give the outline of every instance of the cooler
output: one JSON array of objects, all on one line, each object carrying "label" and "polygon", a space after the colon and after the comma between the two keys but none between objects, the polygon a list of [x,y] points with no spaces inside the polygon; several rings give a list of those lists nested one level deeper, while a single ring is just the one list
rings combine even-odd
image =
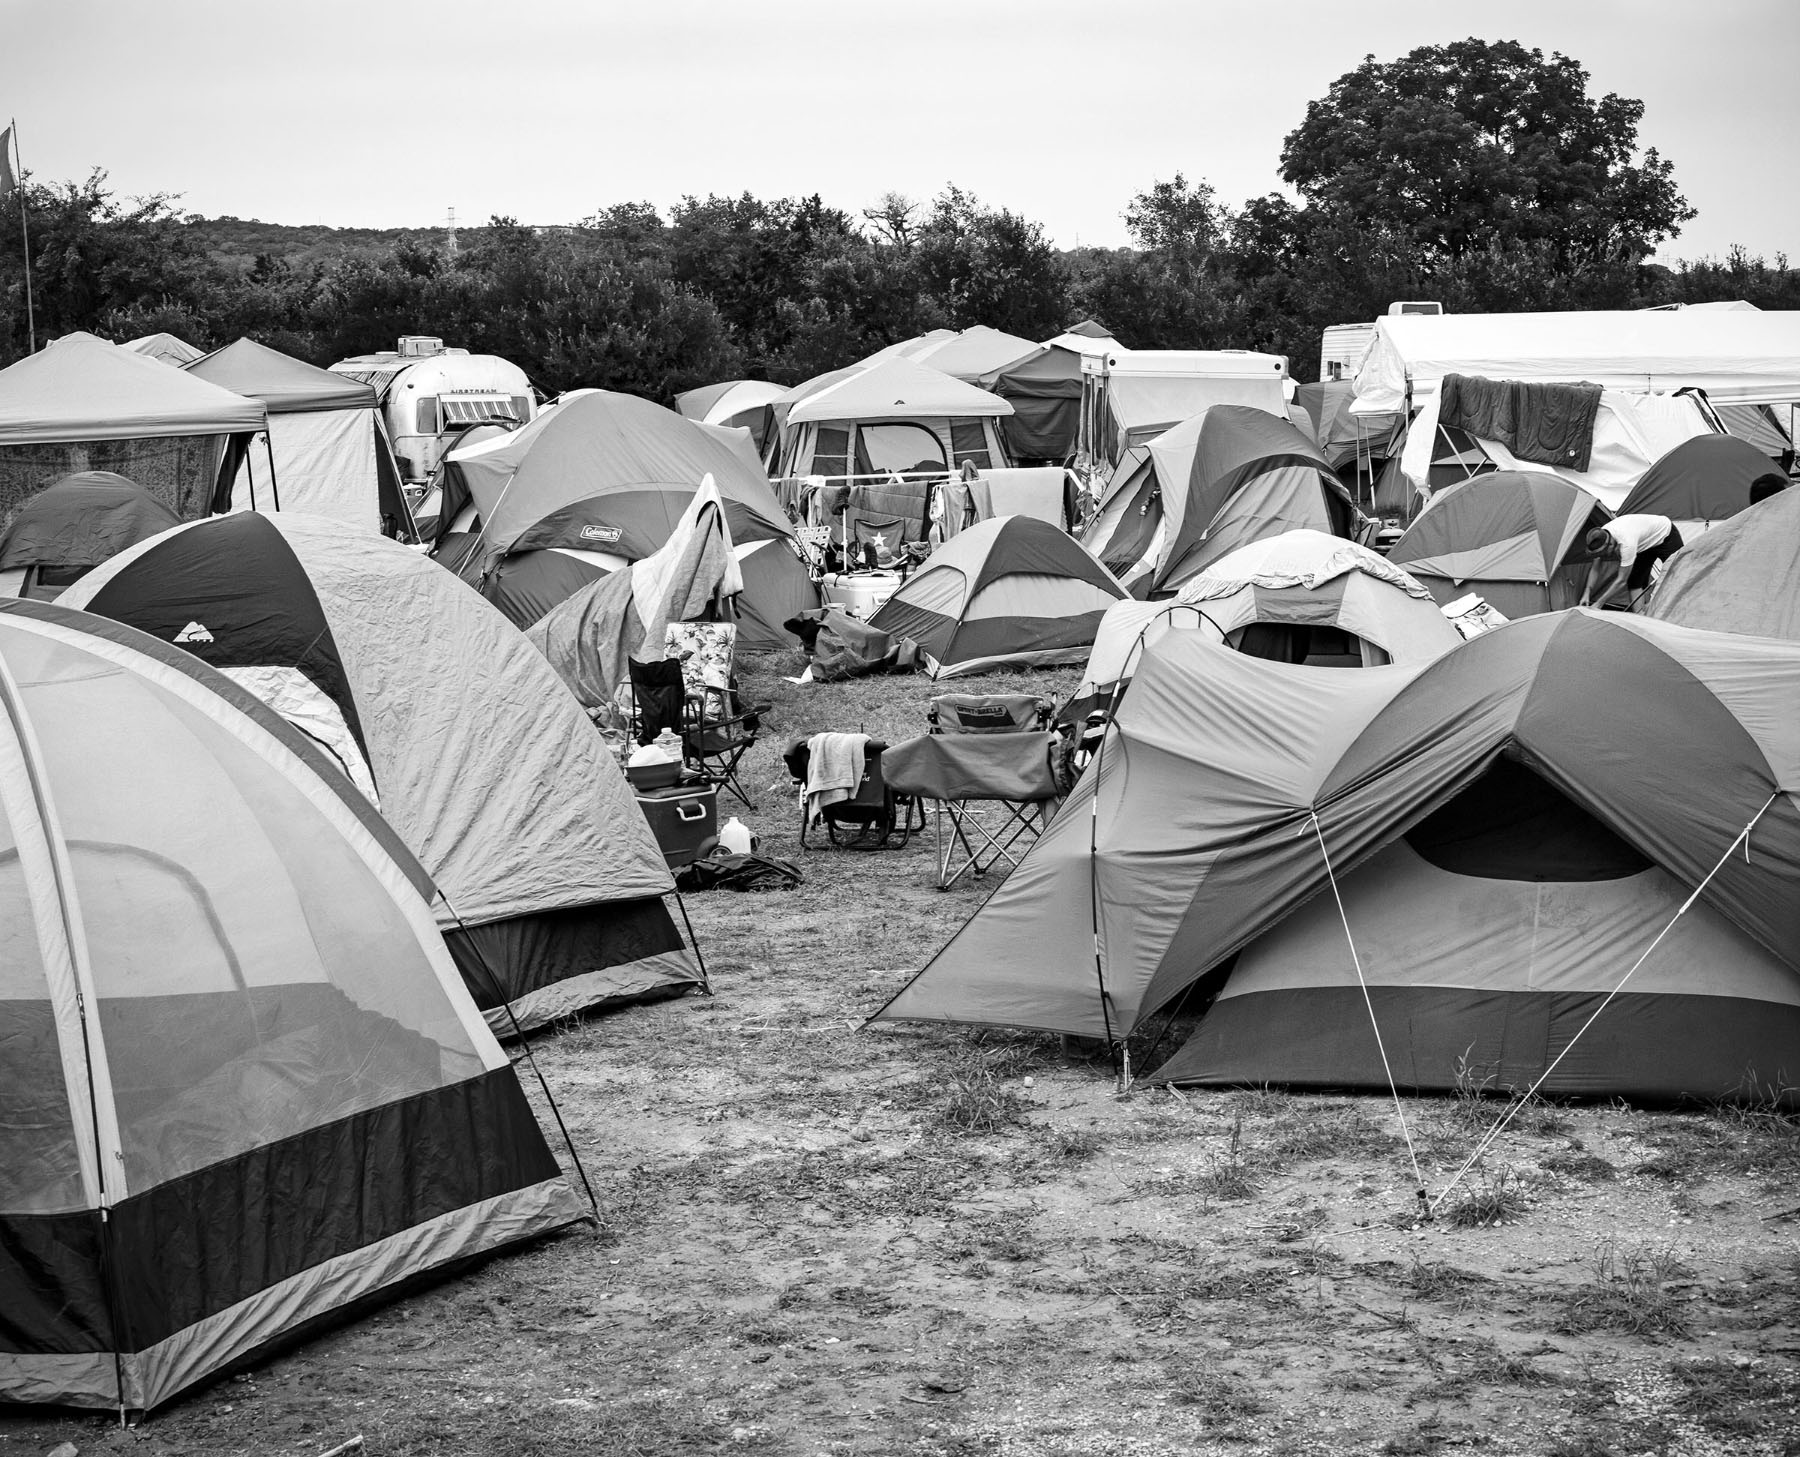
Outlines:
[{"label": "cooler", "polygon": [[847,615],[865,621],[897,591],[903,580],[898,572],[878,570],[843,573],[825,573],[820,582],[822,597],[825,604],[840,607]]},{"label": "cooler", "polygon": [[717,786],[684,784],[662,789],[638,791],[638,802],[671,869],[682,868],[697,859],[718,837]]}]

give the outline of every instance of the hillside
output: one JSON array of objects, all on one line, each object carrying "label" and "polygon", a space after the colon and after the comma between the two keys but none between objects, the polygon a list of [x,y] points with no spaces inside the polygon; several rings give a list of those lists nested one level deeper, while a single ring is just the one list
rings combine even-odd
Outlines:
[{"label": "hillside", "polygon": [[[283,261],[308,264],[351,253],[382,253],[401,241],[440,244],[445,236],[443,226],[387,229],[280,224],[227,216],[207,218],[194,214],[184,219],[184,226],[210,256],[223,263],[248,266],[261,254]],[[459,230],[459,239],[481,229]]]}]

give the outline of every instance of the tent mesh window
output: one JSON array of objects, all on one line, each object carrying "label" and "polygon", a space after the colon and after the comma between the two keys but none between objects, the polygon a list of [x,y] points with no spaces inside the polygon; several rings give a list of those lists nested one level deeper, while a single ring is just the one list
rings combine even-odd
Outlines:
[{"label": "tent mesh window", "polygon": [[140,484],[184,521],[207,514],[221,462],[225,438],[217,434],[0,446],[0,532],[7,528],[21,504],[64,476],[85,471],[112,471]]},{"label": "tent mesh window", "polygon": [[816,430],[810,474],[841,478],[846,475],[849,457],[849,431],[845,426],[819,425]]},{"label": "tent mesh window", "polygon": [[1503,757],[1468,787],[1406,834],[1408,845],[1429,863],[1452,873],[1477,878],[1533,882],[1578,882],[1621,879],[1650,870],[1653,862],[1523,764]]},{"label": "tent mesh window", "polygon": [[971,462],[979,469],[984,471],[992,468],[992,460],[987,446],[986,433],[980,420],[951,420],[950,425],[952,452],[952,466],[959,467],[966,462]]}]

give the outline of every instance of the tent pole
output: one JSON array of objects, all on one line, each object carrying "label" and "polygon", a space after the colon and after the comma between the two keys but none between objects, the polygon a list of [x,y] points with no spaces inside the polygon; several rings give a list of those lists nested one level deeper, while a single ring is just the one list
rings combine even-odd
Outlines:
[{"label": "tent pole", "polygon": [[266,453],[269,464],[271,476],[271,490],[274,502],[274,508],[277,513],[281,510],[279,495],[279,486],[272,451],[272,425],[265,428],[264,436]]},{"label": "tent pole", "polygon": [[28,325],[28,353],[35,353],[35,317],[28,221],[28,200],[17,133],[16,119],[9,119],[9,132],[12,140],[15,162],[15,188],[19,201]]}]

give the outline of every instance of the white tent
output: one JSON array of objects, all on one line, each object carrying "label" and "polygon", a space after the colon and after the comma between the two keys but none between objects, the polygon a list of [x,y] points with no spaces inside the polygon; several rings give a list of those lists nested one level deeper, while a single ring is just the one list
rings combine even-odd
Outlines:
[{"label": "white tent", "polygon": [[1450,372],[1498,379],[1597,383],[1617,391],[1670,393],[1685,387],[1702,388],[1714,403],[1775,403],[1800,399],[1800,311],[1684,310],[1389,316],[1377,320],[1375,340],[1356,377],[1355,414],[1415,408],[1436,393],[1439,381]]}]

